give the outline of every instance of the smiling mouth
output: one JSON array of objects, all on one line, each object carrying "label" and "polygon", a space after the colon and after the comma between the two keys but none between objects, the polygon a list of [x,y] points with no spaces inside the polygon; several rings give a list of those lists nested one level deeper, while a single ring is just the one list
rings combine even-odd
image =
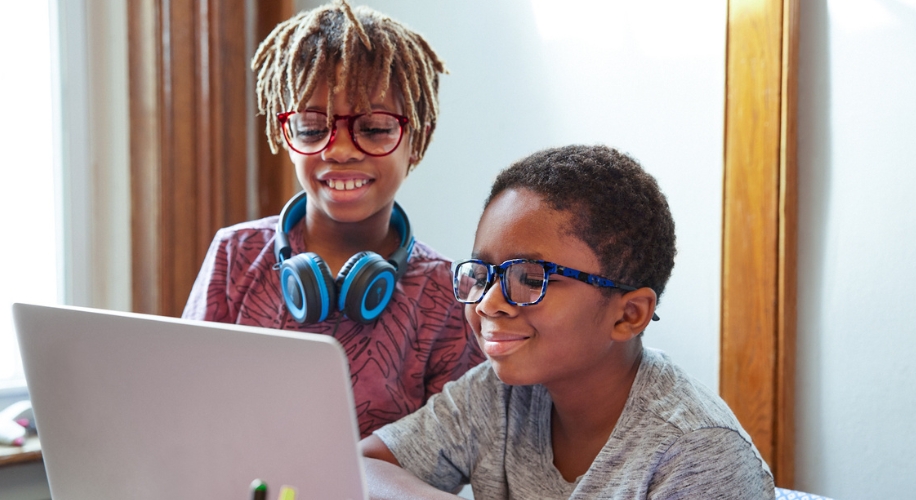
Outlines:
[{"label": "smiling mouth", "polygon": [[358,189],[368,184],[373,180],[369,179],[333,179],[324,181],[324,184],[332,190],[343,191]]},{"label": "smiling mouth", "polygon": [[505,356],[513,352],[528,340],[531,337],[517,337],[513,336],[508,338],[493,338],[489,339],[481,337],[483,341],[481,348],[488,357],[498,357]]}]

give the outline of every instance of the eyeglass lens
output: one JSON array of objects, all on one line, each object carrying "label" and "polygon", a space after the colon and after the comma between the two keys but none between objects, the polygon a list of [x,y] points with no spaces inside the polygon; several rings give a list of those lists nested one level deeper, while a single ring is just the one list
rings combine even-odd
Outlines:
[{"label": "eyeglass lens", "polygon": [[[509,300],[520,305],[532,304],[539,301],[545,289],[546,273],[543,265],[532,262],[517,262],[508,265],[501,277],[502,287]],[[456,270],[456,295],[459,301],[473,303],[479,300],[489,287],[487,266],[477,262],[465,262],[460,264]]]},{"label": "eyeglass lens", "polygon": [[[393,151],[399,144],[402,131],[400,123],[396,117],[388,114],[378,113],[370,113],[359,116],[353,121],[351,138],[358,148],[369,155],[384,155]],[[328,125],[327,115],[320,112],[306,111],[292,114],[288,117],[284,130],[286,137],[293,149],[306,154],[316,153],[327,147],[331,136],[331,129]]]}]

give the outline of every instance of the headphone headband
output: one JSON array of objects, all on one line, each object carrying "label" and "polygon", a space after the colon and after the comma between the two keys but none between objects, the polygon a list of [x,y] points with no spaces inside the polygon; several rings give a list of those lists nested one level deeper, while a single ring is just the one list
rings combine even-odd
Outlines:
[{"label": "headphone headband", "polygon": [[281,290],[287,309],[295,320],[301,323],[317,323],[325,320],[333,310],[340,310],[349,318],[360,323],[369,324],[376,320],[387,307],[395,291],[397,280],[405,273],[415,242],[407,215],[398,204],[394,203],[390,221],[400,237],[400,243],[396,251],[387,259],[371,251],[360,252],[351,257],[341,268],[336,279],[332,277],[329,267],[319,255],[309,252],[293,256],[288,234],[306,214],[307,198],[304,190],[289,201],[282,210],[277,224],[274,248]]},{"label": "headphone headband", "polygon": [[[281,264],[292,256],[292,250],[289,240],[288,234],[292,229],[306,214],[307,200],[307,193],[303,190],[287,202],[281,211],[276,230],[274,252],[277,264]],[[395,200],[389,224],[394,227],[400,238],[399,246],[387,260],[395,267],[398,279],[405,273],[415,242],[409,220],[406,213]]]}]

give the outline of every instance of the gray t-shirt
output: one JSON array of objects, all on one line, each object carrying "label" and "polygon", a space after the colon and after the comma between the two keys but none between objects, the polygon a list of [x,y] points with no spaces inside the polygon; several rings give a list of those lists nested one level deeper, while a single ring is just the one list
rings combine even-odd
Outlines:
[{"label": "gray t-shirt", "polygon": [[585,474],[572,483],[566,481],[553,464],[550,421],[552,402],[544,386],[510,386],[500,382],[488,362],[477,366],[460,379],[447,384],[441,394],[432,397],[423,408],[375,432],[406,469],[440,490],[456,491],[464,484],[471,483],[475,500],[502,499],[575,499],[694,498],[741,499],[774,498],[773,476],[749,437],[723,400],[670,361],[664,353],[647,347],[624,409],[608,441]]}]

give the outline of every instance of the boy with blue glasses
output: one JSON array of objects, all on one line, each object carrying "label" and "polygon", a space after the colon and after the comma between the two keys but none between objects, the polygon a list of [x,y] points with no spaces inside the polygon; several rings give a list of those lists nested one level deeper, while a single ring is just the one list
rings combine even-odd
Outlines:
[{"label": "boy with blue glasses", "polygon": [[382,428],[361,442],[372,489],[378,498],[449,498],[464,484],[471,483],[475,498],[561,499],[614,498],[774,498],[772,473],[726,403],[674,364],[664,353],[642,346],[642,333],[655,317],[655,308],[673,268],[675,252],[674,224],[667,202],[656,182],[632,158],[604,146],[572,146],[538,152],[503,171],[495,181],[477,229],[473,258],[454,266],[454,289],[488,361],[474,368],[415,413]]}]

